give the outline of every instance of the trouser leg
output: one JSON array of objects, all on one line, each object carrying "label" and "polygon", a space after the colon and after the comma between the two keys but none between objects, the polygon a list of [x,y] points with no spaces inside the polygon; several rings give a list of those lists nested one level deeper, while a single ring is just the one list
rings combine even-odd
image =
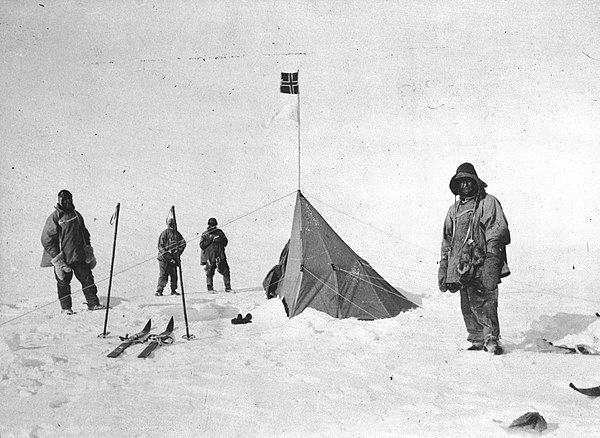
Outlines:
[{"label": "trouser leg", "polygon": [[159,274],[157,286],[156,291],[158,292],[162,292],[168,281],[168,274],[169,276],[168,267],[169,263],[161,260],[159,260]]},{"label": "trouser leg", "polygon": [[88,307],[96,306],[99,305],[99,300],[97,294],[97,288],[95,284],[93,274],[91,270],[87,264],[83,262],[77,262],[70,265],[76,277],[81,284],[82,288]]},{"label": "trouser leg", "polygon": [[468,335],[467,340],[473,343],[483,343],[484,338],[483,335],[483,329],[472,309],[471,304],[471,296],[472,294],[470,286],[464,286],[460,288],[461,310]]},{"label": "trouser leg", "polygon": [[57,282],[57,291],[61,309],[68,309],[72,308],[72,304],[71,289],[70,285],[73,275],[73,271],[69,272],[65,272],[62,280],[55,275],[55,278]]},{"label": "trouser leg", "polygon": [[171,291],[175,291],[177,289],[178,285],[178,268],[175,264],[171,264],[169,268],[170,282]]},{"label": "trouser leg", "polygon": [[[477,335],[482,337],[477,340],[499,339],[500,335],[500,328],[497,310],[498,306],[498,288],[490,291],[485,290],[479,283],[465,287],[470,313],[463,308],[463,313],[466,325],[469,318],[473,333],[477,333]],[[469,332],[470,337],[471,333],[467,324],[467,329]],[[461,299],[463,292],[461,289]],[[462,299],[461,301],[461,309],[462,307]],[[468,316],[464,316],[466,312]]]},{"label": "trouser leg", "polygon": [[220,261],[218,267],[219,272],[223,277],[224,284],[226,289],[231,289],[230,269],[226,259]]},{"label": "trouser leg", "polygon": [[208,291],[213,289],[213,281],[216,265],[214,264],[209,264],[205,265],[206,281]]}]

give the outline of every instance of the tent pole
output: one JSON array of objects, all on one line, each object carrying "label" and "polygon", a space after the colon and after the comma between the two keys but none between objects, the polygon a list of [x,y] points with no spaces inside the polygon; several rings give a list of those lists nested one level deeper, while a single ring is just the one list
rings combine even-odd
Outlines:
[{"label": "tent pole", "polygon": [[[297,92],[298,100],[297,110],[298,128],[298,190],[302,189],[301,188],[301,162],[300,131],[300,87],[298,86],[298,94]],[[298,83],[299,85],[299,70],[297,71],[298,77]]]}]

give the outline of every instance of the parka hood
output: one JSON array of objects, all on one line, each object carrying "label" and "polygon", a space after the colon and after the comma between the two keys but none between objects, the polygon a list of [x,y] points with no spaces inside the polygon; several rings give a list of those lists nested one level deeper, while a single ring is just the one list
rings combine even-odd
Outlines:
[{"label": "parka hood", "polygon": [[478,177],[474,167],[472,164],[467,162],[462,164],[458,167],[455,175],[451,179],[449,185],[450,189],[454,195],[459,195],[459,187],[458,180],[462,178],[469,178],[475,181],[478,187],[478,192],[482,192],[488,186],[485,182]]}]

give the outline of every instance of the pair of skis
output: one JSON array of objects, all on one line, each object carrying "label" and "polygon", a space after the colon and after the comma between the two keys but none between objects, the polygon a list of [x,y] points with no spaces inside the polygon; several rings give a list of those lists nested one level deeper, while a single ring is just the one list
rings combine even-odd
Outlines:
[{"label": "pair of skis", "polygon": [[107,357],[115,358],[121,355],[126,349],[135,344],[146,343],[144,342],[151,341],[142,352],[138,356],[138,358],[147,358],[154,350],[163,345],[167,345],[173,343],[172,333],[174,328],[174,319],[172,316],[165,330],[159,334],[151,334],[151,320],[149,320],[141,331],[131,336],[120,337],[122,343],[107,355]]}]

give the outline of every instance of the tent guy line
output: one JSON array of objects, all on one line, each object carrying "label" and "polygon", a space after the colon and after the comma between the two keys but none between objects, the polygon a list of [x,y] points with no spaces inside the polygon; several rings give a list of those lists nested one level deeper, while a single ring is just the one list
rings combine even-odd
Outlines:
[{"label": "tent guy line", "polygon": [[340,213],[354,220],[372,228],[388,236],[415,247],[420,249],[436,257],[438,256],[438,253],[431,250],[408,241],[378,228],[367,222],[357,218],[337,208],[330,205],[314,196],[310,193],[310,197],[314,199],[324,205],[335,210]]}]

